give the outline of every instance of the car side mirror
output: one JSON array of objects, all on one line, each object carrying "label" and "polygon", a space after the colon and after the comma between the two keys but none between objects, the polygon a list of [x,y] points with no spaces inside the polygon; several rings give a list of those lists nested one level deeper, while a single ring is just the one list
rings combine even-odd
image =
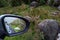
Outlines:
[{"label": "car side mirror", "polygon": [[13,36],[22,34],[26,32],[29,28],[30,22],[26,19],[22,17],[14,15],[8,14],[10,15],[5,15],[1,16],[1,21],[4,29],[7,34],[7,36]]}]

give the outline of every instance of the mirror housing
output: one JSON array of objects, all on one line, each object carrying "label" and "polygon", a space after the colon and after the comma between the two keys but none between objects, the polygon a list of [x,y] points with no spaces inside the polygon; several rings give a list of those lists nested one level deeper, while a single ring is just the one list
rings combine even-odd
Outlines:
[{"label": "mirror housing", "polygon": [[[13,15],[13,14],[5,14],[5,15],[2,15],[0,16],[0,29],[1,31],[4,31],[7,36],[15,36],[15,35],[19,35],[25,33],[26,31],[28,31],[29,28],[30,22],[26,19],[22,17],[16,15]],[[22,20],[25,21],[26,24],[25,24],[26,25],[25,28],[22,31],[16,32],[15,33],[11,33],[9,34],[9,32],[7,30],[6,26],[5,26],[5,21],[4,20],[6,17],[11,17],[11,18],[14,17],[14,18],[17,18]],[[9,19],[9,18],[8,18]],[[9,21],[10,21],[10,20]]]}]

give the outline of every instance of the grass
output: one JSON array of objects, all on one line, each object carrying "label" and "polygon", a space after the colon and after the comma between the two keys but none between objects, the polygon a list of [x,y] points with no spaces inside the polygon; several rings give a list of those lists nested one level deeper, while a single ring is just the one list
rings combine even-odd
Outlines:
[{"label": "grass", "polygon": [[24,34],[12,37],[6,37],[5,40],[39,40],[44,39],[42,34],[39,30],[37,24],[38,26],[38,23],[45,19],[53,19],[58,21],[59,23],[60,21],[60,15],[55,16],[51,16],[52,14],[52,12],[58,11],[56,8],[45,5],[37,7],[38,8],[32,8],[34,9],[30,8],[28,7],[30,6],[23,4],[20,6],[14,7],[10,7],[0,8],[0,14],[9,14],[7,13],[12,14],[19,15],[25,17],[26,16],[30,16],[32,18],[29,30],[27,31],[29,32],[24,33]]}]

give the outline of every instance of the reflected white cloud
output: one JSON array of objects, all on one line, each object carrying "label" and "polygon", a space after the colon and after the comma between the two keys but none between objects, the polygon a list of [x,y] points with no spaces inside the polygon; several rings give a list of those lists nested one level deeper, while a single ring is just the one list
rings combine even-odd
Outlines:
[{"label": "reflected white cloud", "polygon": [[7,17],[3,20],[6,22],[10,23],[17,19],[18,18],[11,17]]}]

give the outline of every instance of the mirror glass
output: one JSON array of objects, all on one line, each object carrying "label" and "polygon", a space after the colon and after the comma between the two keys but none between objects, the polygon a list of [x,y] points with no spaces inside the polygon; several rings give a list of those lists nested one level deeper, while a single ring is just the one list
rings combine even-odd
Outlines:
[{"label": "mirror glass", "polygon": [[19,32],[24,30],[26,26],[26,24],[24,20],[18,18],[12,17],[5,17],[4,20],[5,25],[6,29],[9,34]]}]

